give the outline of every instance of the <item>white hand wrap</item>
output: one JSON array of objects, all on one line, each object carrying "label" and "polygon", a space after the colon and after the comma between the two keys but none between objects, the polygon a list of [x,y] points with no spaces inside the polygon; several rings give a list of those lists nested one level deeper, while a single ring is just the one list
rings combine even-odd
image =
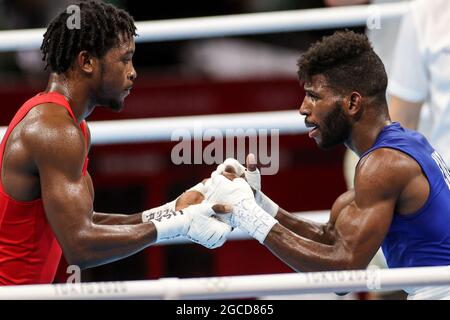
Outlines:
[{"label": "white hand wrap", "polygon": [[247,232],[253,237],[262,243],[273,226],[278,221],[258,206],[254,199],[252,190],[245,180],[241,178],[237,178],[231,181],[221,175],[217,175],[212,178],[207,192],[205,196],[211,202],[226,203],[234,205],[234,209],[232,214],[216,214],[218,218],[228,223],[233,227],[238,227]]},{"label": "white hand wrap", "polygon": [[262,244],[270,231],[273,227],[278,221],[275,219],[256,204],[254,201],[246,199],[235,205],[234,208],[233,213],[230,218],[232,226],[236,226],[250,234],[254,238]]},{"label": "white hand wrap", "polygon": [[248,169],[245,169],[245,177],[249,185],[255,190],[261,190],[261,175],[259,169],[255,168],[257,169],[253,171],[249,171]]},{"label": "white hand wrap", "polygon": [[176,202],[178,198],[174,200],[161,206],[147,210],[142,213],[142,222],[145,223],[149,222],[151,220],[158,219],[161,221],[162,218],[166,216],[171,216],[171,214],[175,212],[176,208]]},{"label": "white hand wrap", "polygon": [[[227,235],[231,232],[231,226],[215,218],[216,217],[206,216],[198,213],[194,213],[186,235],[188,239],[196,243],[198,243],[210,249],[218,248],[224,244],[227,239]],[[210,214],[214,214],[210,204],[203,203],[199,206],[206,206],[206,210],[208,210]],[[200,209],[205,211],[205,208]],[[190,207],[186,208],[189,209]]]},{"label": "white hand wrap", "polygon": [[[242,195],[239,190],[235,188],[231,181],[225,177],[221,175],[216,175],[207,181],[207,191],[205,195],[206,202],[214,203],[218,203],[234,205],[235,204],[242,200]],[[218,219],[227,223],[230,224],[230,220],[229,219],[232,213],[226,214],[218,214],[216,215]],[[241,178],[234,180],[241,180],[245,181]]]},{"label": "white hand wrap", "polygon": [[192,241],[200,244],[208,248],[216,248],[222,245],[226,241],[226,237],[231,230],[230,226],[211,216],[215,213],[212,209],[212,205],[208,203],[203,203],[190,206],[180,211],[175,211],[158,218],[152,219],[157,231],[157,242],[174,238],[180,236],[185,236]]},{"label": "white hand wrap", "polygon": [[257,190],[256,189],[255,195],[254,195],[256,203],[265,211],[273,217],[275,217],[276,216],[279,209],[279,206],[262,192],[263,191]]},{"label": "white hand wrap", "polygon": [[191,188],[186,191],[196,191],[202,194],[203,195],[205,195],[206,191],[206,186],[201,182]]},{"label": "white hand wrap", "polygon": [[211,177],[218,174],[222,174],[228,166],[232,167],[237,175],[240,177],[244,175],[246,180],[251,187],[255,190],[261,190],[261,175],[259,170],[257,169],[254,171],[250,171],[237,160],[233,158],[227,158],[224,163],[219,165],[216,170],[212,173]]},{"label": "white hand wrap", "polygon": [[218,165],[218,166],[215,171],[211,174],[211,178],[217,175],[221,175],[226,169],[229,166],[233,168],[236,174],[240,177],[245,173],[246,168],[235,159],[233,158],[227,158],[222,164]]},{"label": "white hand wrap", "polygon": [[189,221],[184,212],[180,210],[181,211],[173,211],[160,217],[151,219],[147,222],[152,222],[155,226],[157,231],[157,235],[156,242],[167,240],[180,236],[186,235],[188,229]]},{"label": "white hand wrap", "polygon": [[233,167],[238,176],[244,175],[247,182],[252,188],[256,191],[254,196],[257,204],[265,211],[273,217],[275,217],[279,209],[279,206],[261,191],[261,175],[259,169],[252,171],[248,170],[235,159],[229,158],[224,161],[224,163],[218,166],[216,170],[212,173],[211,177],[222,174],[227,166]]}]

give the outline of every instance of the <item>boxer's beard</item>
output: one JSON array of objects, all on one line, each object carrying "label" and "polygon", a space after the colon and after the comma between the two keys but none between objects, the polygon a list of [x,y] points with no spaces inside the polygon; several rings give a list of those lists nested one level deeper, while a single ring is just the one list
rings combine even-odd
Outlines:
[{"label": "boxer's beard", "polygon": [[332,110],[326,114],[322,124],[320,125],[320,129],[322,137],[319,147],[326,150],[334,147],[345,142],[349,139],[352,129],[351,123],[344,112],[341,103],[337,102]]}]

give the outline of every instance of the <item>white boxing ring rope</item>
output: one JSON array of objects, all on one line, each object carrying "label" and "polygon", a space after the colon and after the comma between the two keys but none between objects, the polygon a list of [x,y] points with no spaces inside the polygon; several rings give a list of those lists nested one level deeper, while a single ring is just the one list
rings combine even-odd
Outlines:
[{"label": "white boxing ring rope", "polygon": [[0,287],[0,299],[33,299],[37,300],[48,299],[213,299],[258,297],[262,295],[279,294],[323,293],[338,292],[365,292],[369,290],[398,290],[405,287],[418,286],[450,286],[450,266],[445,267],[434,267],[386,269],[377,269],[283,274],[240,276],[182,279],[174,278],[165,278],[158,280],[151,280],[115,282],[80,283],[68,284],[12,286]]},{"label": "white boxing ring rope", "polygon": [[[315,9],[282,11],[276,12],[246,14],[192,18],[137,22],[136,24],[139,35],[135,42],[146,42],[176,40],[237,35],[310,30],[364,25],[369,19],[389,19],[398,18],[407,11],[408,3],[401,2],[373,5],[365,5]],[[0,51],[9,51],[39,49],[45,29],[25,29],[21,30],[0,31]]]},{"label": "white boxing ring rope", "polygon": [[203,133],[207,130],[213,129],[221,132],[225,138],[227,131],[238,134],[243,132],[245,135],[246,130],[267,129],[269,134],[271,129],[278,130],[278,134],[300,134],[308,132],[304,122],[304,117],[299,115],[298,110],[288,110],[284,111],[223,114],[191,116],[144,119],[105,121],[90,122],[89,126],[91,130],[92,140],[92,144],[108,144],[121,143],[144,142],[171,141],[173,134],[180,130],[188,132],[190,137],[197,138],[201,138]]},{"label": "white boxing ring rope", "polygon": [[[278,130],[278,134],[300,134],[308,132],[304,122],[304,117],[299,115],[298,110],[288,110],[284,111],[262,112],[208,115],[154,118],[125,120],[103,121],[93,121],[89,123],[93,145],[101,145],[125,143],[154,142],[171,141],[173,134],[180,130],[184,131],[194,138],[198,135],[200,139],[205,130],[212,129],[220,131],[224,137],[228,129],[232,134],[249,133],[245,130],[260,129],[268,129],[267,133],[270,134],[272,130]],[[6,131],[6,127],[0,127],[0,138],[3,137]]]},{"label": "white boxing ring rope", "polygon": [[[242,276],[184,279],[170,278],[147,281],[110,282],[46,285],[18,286],[0,287],[0,299],[166,299],[209,299],[255,297],[263,295],[362,291],[375,290],[394,290],[417,286],[450,286],[450,267],[425,267],[419,268],[362,270],[266,275]],[[408,8],[409,4],[404,2],[375,5],[303,10],[198,18],[137,22],[139,36],[137,42],[163,41],[210,37],[277,32],[282,32],[364,25],[370,19],[388,19],[399,18]],[[188,130],[195,137],[195,130],[219,129],[223,134],[228,129],[278,129],[280,134],[298,134],[307,132],[302,119],[295,110],[271,112],[230,114],[222,115],[162,118],[91,122],[92,143],[97,145],[123,143],[170,141],[174,130],[182,128]],[[0,51],[8,51],[36,49],[40,47],[44,29],[0,31]],[[328,212],[323,211],[305,215],[309,219],[324,222],[328,219]],[[235,230],[230,236],[231,240],[248,239],[247,235]],[[0,138],[4,135],[6,128],[0,127]],[[172,241],[168,243],[181,243]]]}]

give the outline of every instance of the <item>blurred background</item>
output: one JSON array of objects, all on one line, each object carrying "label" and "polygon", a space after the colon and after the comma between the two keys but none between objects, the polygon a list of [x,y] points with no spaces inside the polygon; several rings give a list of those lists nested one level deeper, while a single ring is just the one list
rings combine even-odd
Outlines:
[{"label": "blurred background", "polygon": [[[137,43],[134,64],[139,77],[122,113],[115,113],[99,108],[90,116],[89,121],[126,119],[298,109],[304,94],[297,80],[296,62],[300,55],[311,43],[336,30],[325,30],[214,38],[196,40]],[[89,169],[96,189],[95,211],[133,213],[168,202],[209,175],[216,165],[173,165],[169,154],[176,142],[131,144],[91,147]],[[129,258],[104,266],[82,271],[82,281],[107,281],[153,279],[164,277],[182,277],[244,275],[289,272],[293,271],[254,240],[227,241],[220,249],[210,250],[191,244],[153,246]],[[280,166],[278,174],[263,177],[263,190],[286,210],[293,211],[328,210],[337,196],[347,189],[343,171],[344,148],[340,147],[330,151],[320,151],[307,135],[281,135],[280,140]],[[125,9],[138,21],[314,8],[348,4],[366,4],[371,1],[271,0],[230,0],[156,1],[107,1]],[[0,126],[6,126],[22,103],[45,88],[49,76],[44,70],[40,51],[0,52],[0,97],[1,101]],[[73,1],[59,0],[0,0],[0,30],[45,27],[58,12],[65,9]],[[64,282],[66,278],[66,263],[62,260],[56,282]],[[358,32],[367,32],[366,27],[351,28]],[[299,115],[299,126],[303,120]]]}]

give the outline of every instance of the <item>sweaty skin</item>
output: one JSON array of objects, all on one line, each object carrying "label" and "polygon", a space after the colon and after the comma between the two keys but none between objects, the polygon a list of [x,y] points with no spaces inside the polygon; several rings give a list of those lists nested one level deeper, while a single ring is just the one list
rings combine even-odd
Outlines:
[{"label": "sweaty skin", "polygon": [[[156,238],[156,230],[153,223],[142,224],[141,213],[126,215],[95,213],[93,209],[94,191],[90,174],[82,175],[82,169],[88,150],[85,139],[79,125],[94,109],[98,105],[104,105],[116,111],[122,110],[124,98],[128,95],[137,75],[132,63],[132,58],[135,48],[134,40],[120,38],[120,45],[109,50],[103,58],[94,57],[85,51],[79,53],[72,68],[63,74],[52,74],[46,92],[60,92],[67,98],[77,121],[76,123],[65,108],[50,103],[38,105],[30,111],[11,133],[5,148],[1,179],[6,193],[17,201],[31,201],[42,198],[47,218],[69,264],[75,264],[83,268],[97,266],[129,256],[153,243]],[[196,191],[186,193],[178,200],[177,209],[181,209],[191,204],[200,202]]]},{"label": "sweaty skin", "polygon": [[379,248],[390,226],[394,211],[407,215],[420,209],[426,201],[429,191],[428,182],[424,176],[419,165],[408,156],[392,149],[378,149],[361,160],[357,168],[355,179],[355,189],[348,191],[337,198],[331,209],[330,220],[325,224],[312,223],[306,220],[296,217],[280,208],[276,218],[281,223],[274,226],[264,243],[271,251],[297,271],[312,271],[346,269],[361,269],[366,267]]},{"label": "sweaty skin", "polygon": [[[329,221],[324,224],[316,223],[295,216],[280,208],[275,218],[280,222],[271,229],[263,244],[283,261],[296,270],[305,272],[346,269],[358,269],[365,268],[378,250],[389,229],[394,212],[403,215],[409,215],[419,210],[426,203],[430,190],[429,184],[418,163],[407,155],[397,150],[388,148],[380,148],[366,155],[359,161],[355,175],[355,188],[339,196],[332,207]],[[390,122],[389,115],[367,105],[375,103],[368,98],[364,98],[356,91],[347,96],[341,97],[331,90],[327,85],[326,79],[320,75],[315,75],[304,87],[306,95],[300,108],[300,113],[305,116],[305,122],[312,127],[310,135],[319,146],[327,145],[327,139],[343,138],[338,143],[343,143],[360,156],[372,146],[381,130]],[[351,129],[351,135],[345,136],[346,126],[334,126],[335,132],[331,130],[326,117],[336,106],[341,107]],[[238,176],[225,172],[227,178],[232,179]]]}]

